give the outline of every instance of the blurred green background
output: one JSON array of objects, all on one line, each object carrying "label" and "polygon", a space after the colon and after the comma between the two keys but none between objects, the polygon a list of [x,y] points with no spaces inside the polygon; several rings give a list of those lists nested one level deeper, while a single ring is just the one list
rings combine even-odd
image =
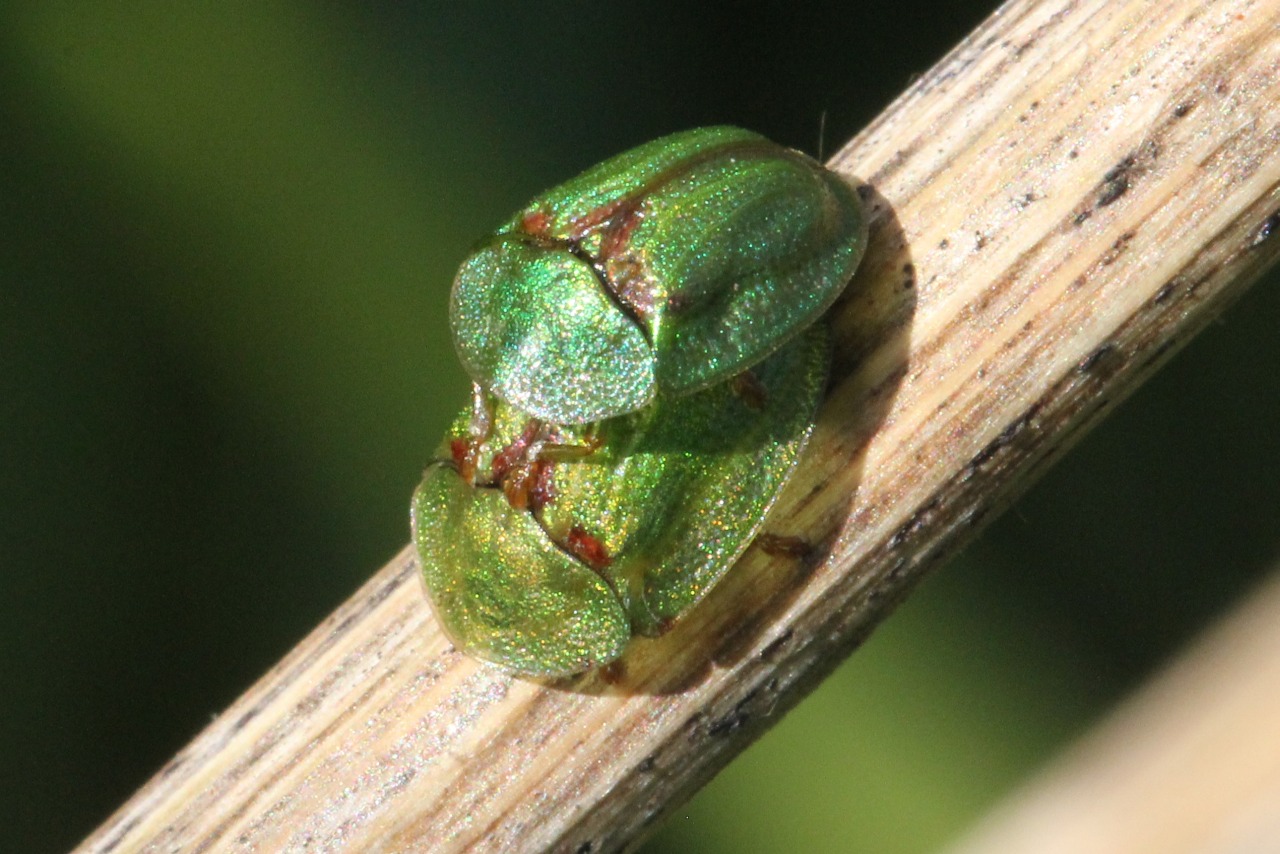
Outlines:
[{"label": "blurred green background", "polygon": [[[678,128],[735,122],[812,152],[824,113],[828,151],[845,141],[992,9],[993,2],[526,4],[285,3],[143,4],[9,0],[0,11],[0,511],[0,815],[0,851],[44,852],[69,849],[406,541],[408,494],[467,386],[450,348],[444,306],[452,271],[470,243],[538,191],[625,147]],[[1258,579],[1276,552],[1280,400],[1274,279],[1202,336],[961,557],[936,576],[825,686],[678,814],[645,850],[925,852],[942,843],[1092,721]]]}]

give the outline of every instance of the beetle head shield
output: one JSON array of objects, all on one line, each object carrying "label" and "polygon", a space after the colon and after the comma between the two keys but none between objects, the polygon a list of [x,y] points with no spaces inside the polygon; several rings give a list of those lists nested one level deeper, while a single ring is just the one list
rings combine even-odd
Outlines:
[{"label": "beetle head shield", "polygon": [[591,264],[565,248],[517,234],[499,235],[481,246],[463,264],[452,287],[451,318],[456,348],[467,372],[493,394],[535,417],[556,423],[584,423],[638,409],[650,403],[655,395],[654,356],[644,330],[608,296]]}]

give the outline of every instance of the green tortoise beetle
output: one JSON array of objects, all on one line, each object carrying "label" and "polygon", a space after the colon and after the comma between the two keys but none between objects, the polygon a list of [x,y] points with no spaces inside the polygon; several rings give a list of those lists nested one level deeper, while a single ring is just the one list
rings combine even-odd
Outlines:
[{"label": "green tortoise beetle", "polygon": [[633,636],[657,636],[705,594],[751,544],[807,441],[824,388],[829,356],[826,327],[818,323],[756,367],[749,394],[728,381],[674,400],[664,398],[636,413],[589,425],[553,425],[498,401],[484,439],[475,438],[470,409],[456,419],[412,500],[413,534],[429,596],[442,628],[460,650],[523,675],[564,676],[615,661]]},{"label": "green tortoise beetle", "polygon": [[849,184],[808,157],[743,129],[721,126],[675,133],[618,155],[534,199],[470,254],[454,280],[450,313],[456,349],[467,372],[478,385],[513,407],[554,424],[582,424],[633,412],[661,397],[676,397],[725,381],[758,363],[815,321],[830,305],[852,276],[865,246],[865,223],[858,197]]},{"label": "green tortoise beetle", "polygon": [[613,662],[635,635],[659,635],[709,590],[751,543],[793,470],[811,431],[830,362],[826,327],[817,321],[851,277],[864,249],[867,229],[857,195],[842,179],[808,158],[742,129],[716,126],[675,134],[618,155],[537,198],[471,253],[455,278],[450,311],[456,349],[474,384],[474,403],[457,418],[413,498],[412,524],[426,587],[440,623],[459,649],[527,676],[562,676]]}]

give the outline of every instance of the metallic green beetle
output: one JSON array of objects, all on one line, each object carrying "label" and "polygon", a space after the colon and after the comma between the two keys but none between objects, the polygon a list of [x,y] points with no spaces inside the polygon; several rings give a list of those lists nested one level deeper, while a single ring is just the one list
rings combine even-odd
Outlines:
[{"label": "metallic green beetle", "polygon": [[457,351],[472,380],[503,401],[535,417],[558,424],[582,424],[633,412],[664,396],[680,396],[727,380],[759,362],[818,319],[848,282],[865,245],[865,225],[857,195],[847,183],[806,156],[734,127],[710,127],[669,135],[616,156],[536,198],[473,251],[460,268],[452,289],[451,318]]},{"label": "metallic green beetle", "polygon": [[570,674],[614,661],[634,635],[658,635],[705,594],[750,544],[791,472],[811,430],[829,362],[825,326],[815,322],[853,275],[867,238],[858,196],[844,181],[808,158],[747,131],[720,126],[671,135],[615,157],[536,199],[469,255],[453,284],[451,317],[458,354],[476,384],[474,405],[457,419],[413,499],[413,529],[428,591],[441,624],[460,649],[517,672],[541,677]]},{"label": "metallic green beetle", "polygon": [[658,635],[708,591],[752,541],[793,468],[810,433],[829,363],[826,328],[820,323],[757,366],[746,382],[725,382],[681,398],[664,399],[634,414],[584,426],[550,424],[501,402],[488,410],[492,419],[479,439],[470,409],[459,416],[413,498],[413,533],[428,590],[440,622],[457,647],[470,654],[526,675],[559,677],[618,659],[632,635]]}]

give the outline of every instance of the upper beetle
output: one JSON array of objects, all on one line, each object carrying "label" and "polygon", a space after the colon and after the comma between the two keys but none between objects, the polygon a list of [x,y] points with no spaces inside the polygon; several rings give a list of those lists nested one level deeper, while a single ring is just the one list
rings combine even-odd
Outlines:
[{"label": "upper beetle", "polygon": [[755,365],[809,326],[827,309],[852,276],[867,240],[860,202],[851,185],[807,156],[737,127],[709,127],[674,134],[634,148],[539,196],[475,249],[462,265],[452,289],[451,318],[457,351],[466,370],[480,387],[531,416],[562,425],[592,422],[645,408],[660,396],[680,396],[723,381]]}]

